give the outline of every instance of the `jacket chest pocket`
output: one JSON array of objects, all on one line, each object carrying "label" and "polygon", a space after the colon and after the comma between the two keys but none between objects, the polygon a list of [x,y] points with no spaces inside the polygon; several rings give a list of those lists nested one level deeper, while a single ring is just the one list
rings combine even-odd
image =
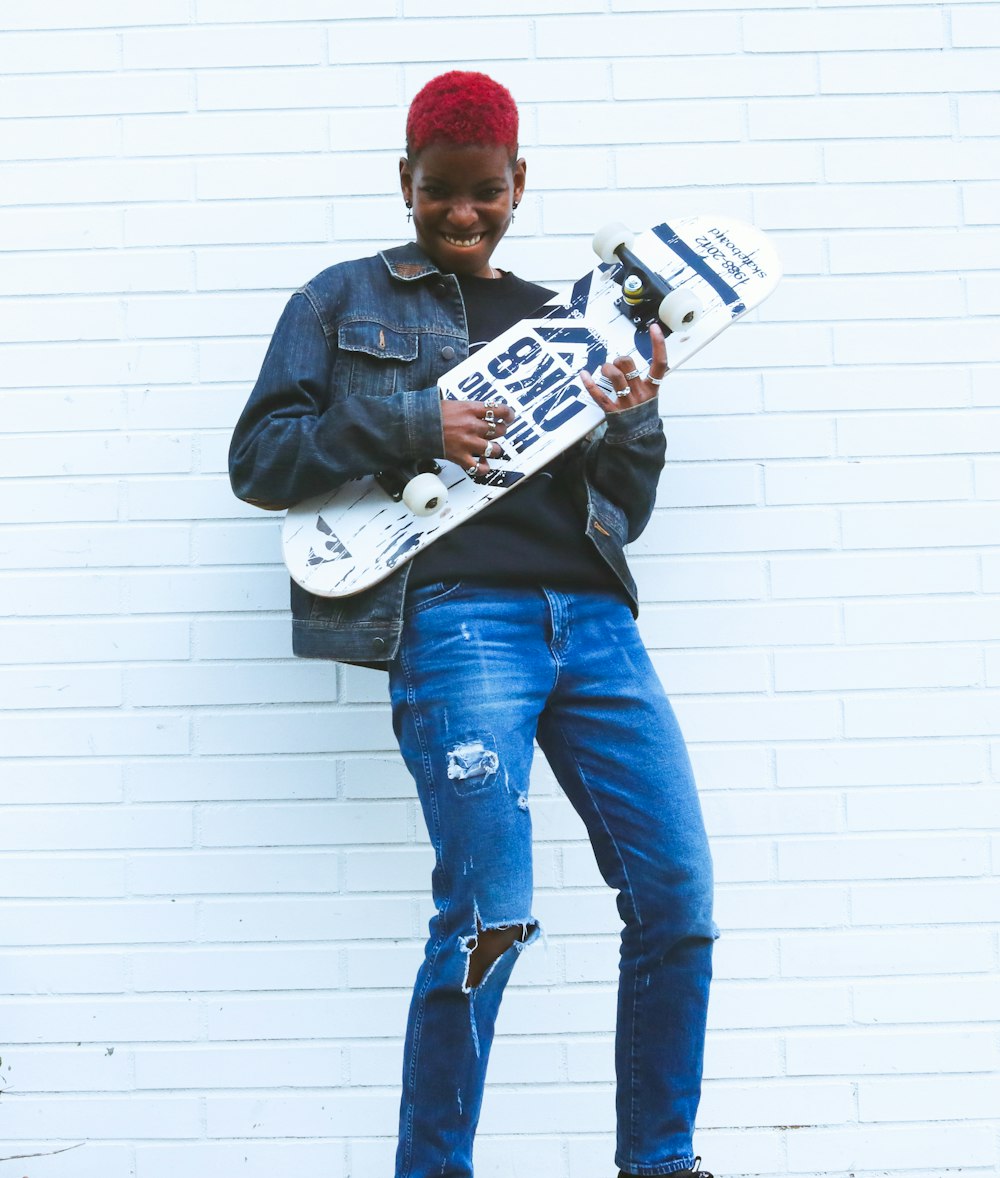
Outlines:
[{"label": "jacket chest pocket", "polygon": [[415,332],[402,332],[376,321],[358,320],[339,325],[338,334],[338,366],[342,370],[335,375],[335,387],[346,391],[348,395],[385,396],[392,394],[400,385],[400,377],[419,356],[418,337]]}]

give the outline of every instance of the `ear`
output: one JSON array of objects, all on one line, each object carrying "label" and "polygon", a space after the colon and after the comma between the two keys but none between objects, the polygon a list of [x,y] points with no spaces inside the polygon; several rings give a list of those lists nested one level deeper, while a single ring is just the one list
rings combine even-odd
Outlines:
[{"label": "ear", "polygon": [[408,161],[406,157],[400,157],[399,164],[400,186],[405,201],[412,202],[413,182],[412,172]]},{"label": "ear", "polygon": [[526,183],[526,162],[524,158],[518,158],[513,165],[513,199],[515,203],[519,203],[522,199]]}]

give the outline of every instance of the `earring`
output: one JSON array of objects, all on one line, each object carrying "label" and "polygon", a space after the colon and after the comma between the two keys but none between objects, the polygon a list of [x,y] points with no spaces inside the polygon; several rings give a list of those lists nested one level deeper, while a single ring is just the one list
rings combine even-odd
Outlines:
[{"label": "earring", "polygon": [[412,221],[412,203],[406,200],[405,205],[408,211],[407,214],[407,220],[408,222]]},{"label": "earring", "polygon": [[512,210],[511,221],[512,225],[515,220],[515,213],[518,207],[519,202],[514,201],[512,205]]}]

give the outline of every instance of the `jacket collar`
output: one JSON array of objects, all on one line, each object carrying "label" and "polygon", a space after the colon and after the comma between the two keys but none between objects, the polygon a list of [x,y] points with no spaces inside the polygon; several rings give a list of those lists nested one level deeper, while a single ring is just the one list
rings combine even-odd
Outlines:
[{"label": "jacket collar", "polygon": [[415,242],[410,242],[403,245],[389,248],[378,253],[394,278],[404,281],[415,281],[441,272],[426,256]]}]

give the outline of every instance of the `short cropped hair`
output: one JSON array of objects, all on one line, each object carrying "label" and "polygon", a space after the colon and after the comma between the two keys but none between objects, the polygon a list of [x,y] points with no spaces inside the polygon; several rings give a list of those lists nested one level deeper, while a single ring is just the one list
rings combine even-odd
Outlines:
[{"label": "short cropped hair", "polygon": [[411,103],[406,124],[406,148],[408,158],[412,161],[430,144],[443,141],[459,146],[505,146],[514,160],[518,149],[518,112],[513,97],[504,86],[482,73],[454,70],[435,77],[418,92]]}]

